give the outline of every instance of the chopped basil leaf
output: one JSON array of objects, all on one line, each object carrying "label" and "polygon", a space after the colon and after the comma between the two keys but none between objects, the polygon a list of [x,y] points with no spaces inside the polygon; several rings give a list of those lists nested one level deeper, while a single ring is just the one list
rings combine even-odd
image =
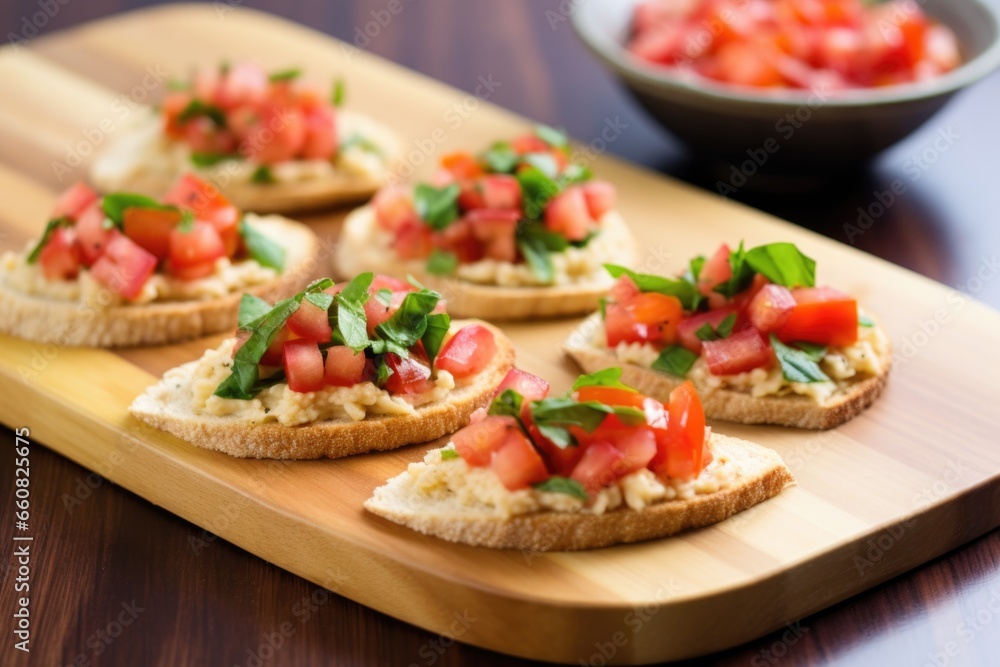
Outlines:
[{"label": "chopped basil leaf", "polygon": [[555,493],[561,493],[575,497],[585,501],[588,499],[588,494],[582,485],[577,481],[569,478],[557,476],[553,476],[542,482],[533,484],[533,488],[541,491]]},{"label": "chopped basil leaf", "polygon": [[290,81],[298,78],[301,74],[301,70],[297,68],[288,69],[275,72],[269,75],[269,81],[274,82]]},{"label": "chopped basil leaf", "polygon": [[241,220],[239,230],[250,257],[256,261],[262,266],[275,269],[280,272],[284,269],[286,252],[284,248],[275,242],[252,226]]},{"label": "chopped basil leaf", "polygon": [[770,337],[772,347],[781,365],[784,379],[790,382],[806,383],[827,382],[831,379],[825,374],[807,352],[783,344],[773,332]]},{"label": "chopped basil leaf", "polygon": [[270,184],[276,182],[272,172],[268,165],[259,165],[253,172],[250,179],[252,183],[259,184]]},{"label": "chopped basil leaf", "polygon": [[421,338],[425,351],[432,366],[441,347],[444,339],[450,328],[451,318],[447,313],[435,313],[427,316],[427,326],[425,331]]},{"label": "chopped basil leaf", "polygon": [[654,292],[677,297],[685,310],[695,310],[700,302],[701,297],[695,285],[683,279],[672,279],[646,274],[639,274],[625,267],[609,264],[603,265],[611,276],[617,278],[623,275],[629,276],[636,284],[642,292]]},{"label": "chopped basil leaf", "polygon": [[811,360],[818,363],[826,356],[827,351],[827,347],[823,345],[804,341],[796,341],[791,344],[791,346],[800,350],[806,354]]},{"label": "chopped basil leaf", "polygon": [[[404,356],[408,356],[408,349],[421,340],[429,326],[428,316],[434,309],[441,298],[440,294],[429,290],[408,293],[400,306],[388,320],[376,326],[375,333],[378,338],[372,346],[376,352],[389,351]],[[440,319],[435,323],[440,327]]]},{"label": "chopped basil leaf", "polygon": [[598,308],[600,315],[601,319],[604,320],[606,316],[606,312],[608,300],[607,297],[600,297],[598,303]]},{"label": "chopped basil leaf", "polygon": [[540,124],[535,127],[535,133],[537,137],[541,139],[546,143],[555,148],[564,149],[568,148],[569,143],[567,134],[562,131],[543,124]]},{"label": "chopped basil leaf", "polygon": [[304,298],[317,307],[325,311],[328,311],[334,300],[334,296],[324,292],[314,292],[306,295]]},{"label": "chopped basil leaf", "polygon": [[698,355],[682,346],[675,344],[664,349],[653,363],[651,367],[653,370],[680,378],[684,378],[698,359]]},{"label": "chopped basil leaf", "polygon": [[592,172],[587,168],[578,164],[570,163],[557,178],[559,184],[563,187],[587,181],[592,178]]},{"label": "chopped basil leaf", "polygon": [[724,318],[717,328],[713,328],[710,323],[706,323],[694,333],[701,341],[713,341],[728,338],[732,333],[736,319],[736,313],[731,313]]},{"label": "chopped basil leaf", "polygon": [[495,144],[488,150],[483,153],[481,158],[491,172],[507,174],[513,172],[520,160],[518,154],[513,151],[509,144],[501,142]]},{"label": "chopped basil leaf", "polygon": [[518,248],[532,272],[542,284],[550,284],[555,278],[555,269],[549,253],[564,251],[570,245],[564,236],[550,231],[541,224],[534,222],[523,222],[517,226],[515,234]]},{"label": "chopped basil leaf", "polygon": [[303,292],[291,298],[280,301],[265,314],[246,341],[235,353],[231,367],[231,373],[216,389],[214,394],[223,398],[232,398],[250,401],[254,395],[252,391],[259,378],[259,363],[267,349],[273,342],[278,332],[294,312],[298,309]]},{"label": "chopped basil leaf", "polygon": [[490,406],[488,413],[491,416],[510,416],[520,420],[520,418],[523,402],[523,396],[514,390],[507,389],[494,399]]},{"label": "chopped basil leaf", "polygon": [[445,448],[441,450],[441,460],[452,460],[460,458],[459,454],[455,449],[449,448]]},{"label": "chopped basil leaf", "polygon": [[557,176],[560,168],[554,157],[551,153],[528,153],[520,157],[523,162],[536,168],[549,178],[554,180]]},{"label": "chopped basil leaf", "polygon": [[345,345],[356,352],[363,350],[369,346],[370,342],[367,331],[367,321],[364,306],[369,297],[368,289],[374,277],[373,273],[369,272],[360,274],[350,281],[340,293],[335,296],[337,307],[335,315],[335,329],[343,340]]},{"label": "chopped basil leaf", "polygon": [[544,212],[546,204],[560,191],[559,185],[535,166],[529,165],[518,171],[516,177],[520,185],[522,193],[523,209],[526,217],[531,220],[539,220]]},{"label": "chopped basil leaf", "polygon": [[193,99],[180,113],[177,118],[179,124],[184,124],[199,117],[208,117],[217,127],[224,128],[227,124],[224,112],[217,106],[205,103],[198,99]]},{"label": "chopped basil leaf", "polygon": [[197,167],[209,167],[229,159],[239,159],[239,154],[206,152],[198,152],[196,151],[191,153],[190,160]]},{"label": "chopped basil leaf", "polygon": [[626,425],[645,424],[645,414],[637,408],[625,406],[611,406],[595,401],[580,402],[571,398],[559,397],[533,401],[530,406],[533,421],[543,435],[561,448],[577,445],[567,427],[576,426],[588,432],[592,432],[603,422],[607,415],[614,414]]},{"label": "chopped basil leaf", "polygon": [[176,206],[164,205],[153,199],[144,195],[128,193],[116,193],[104,196],[101,203],[102,209],[107,217],[116,226],[120,228],[123,224],[124,213],[127,208],[138,208],[160,210],[178,210]]},{"label": "chopped basil leaf", "polygon": [[388,307],[391,305],[392,297],[392,291],[387,288],[381,288],[375,293],[375,297],[383,306]]},{"label": "chopped basil leaf", "polygon": [[741,292],[749,287],[753,279],[754,270],[750,266],[747,261],[747,253],[745,250],[742,240],[737,250],[730,252],[730,257],[729,261],[732,275],[730,279],[715,287],[714,291],[728,298],[730,298]]},{"label": "chopped basil leaf", "polygon": [[388,365],[385,360],[384,356],[379,356],[376,366],[376,370],[377,374],[376,379],[376,385],[379,387],[383,387],[388,379],[393,373],[392,369]]},{"label": "chopped basil leaf", "polygon": [[431,253],[427,261],[426,268],[427,272],[434,275],[440,275],[444,276],[453,274],[457,268],[459,263],[458,257],[454,253],[436,248],[434,248]]},{"label": "chopped basil leaf", "polygon": [[697,256],[690,260],[688,269],[685,275],[685,279],[694,284],[696,284],[700,276],[701,271],[707,259],[703,256]]},{"label": "chopped basil leaf", "polygon": [[49,220],[41,237],[38,242],[27,257],[26,262],[33,265],[38,259],[43,249],[48,243],[58,227],[67,227],[73,224],[71,220],[64,216],[56,219]]},{"label": "chopped basil leaf", "polygon": [[337,78],[334,82],[331,95],[331,102],[336,107],[342,106],[345,98],[345,84],[342,78]]},{"label": "chopped basil leaf", "polygon": [[586,387],[596,386],[597,387],[606,387],[625,390],[633,392],[637,391],[619,381],[622,374],[622,368],[612,367],[590,374],[581,375],[574,383],[572,387],[573,391]]},{"label": "chopped basil leaf", "polygon": [[414,204],[418,214],[433,230],[442,230],[459,217],[459,212],[457,201],[460,189],[456,183],[439,189],[422,183],[417,185],[414,191]]},{"label": "chopped basil leaf", "polygon": [[862,327],[871,328],[875,326],[875,323],[869,316],[859,313],[858,320],[859,326]]},{"label": "chopped basil leaf", "polygon": [[776,284],[791,288],[803,286],[812,288],[815,284],[815,261],[804,255],[793,243],[774,243],[753,248],[746,253],[746,261],[753,271],[760,273]]},{"label": "chopped basil leaf", "polygon": [[238,314],[238,328],[244,330],[251,331],[258,326],[263,317],[268,314],[273,307],[268,302],[252,294],[244,293],[241,298]]}]

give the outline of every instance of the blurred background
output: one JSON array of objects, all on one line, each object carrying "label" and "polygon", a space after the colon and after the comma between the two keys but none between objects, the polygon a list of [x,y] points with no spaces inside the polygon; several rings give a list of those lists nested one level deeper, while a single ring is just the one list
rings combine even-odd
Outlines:
[{"label": "blurred background", "polygon": [[[391,0],[362,0],[326,2],[319,0],[220,0],[214,3],[219,13],[242,7],[260,8],[304,24],[471,93],[485,75],[501,83],[489,101],[536,120],[564,128],[583,143],[597,137],[608,122],[620,123],[625,129],[608,148],[611,153],[716,192],[717,174],[704,166],[646,114],[579,41],[567,17],[572,10],[571,0],[435,0],[407,10],[413,0],[400,0],[401,19],[378,24]],[[987,250],[1000,248],[1000,228],[995,224],[997,156],[1000,151],[995,109],[1000,97],[999,72],[958,95],[947,108],[911,137],[878,157],[868,168],[853,170],[816,191],[796,192],[778,185],[762,190],[763,178],[734,194],[734,198],[964,290]],[[38,37],[82,22],[157,3],[134,0],[8,0],[0,6],[0,24],[6,39],[35,30]],[[861,211],[884,198],[898,179],[906,188],[863,235],[852,234],[844,226],[856,224]],[[1000,307],[1000,280],[975,292],[974,297]],[[953,138],[943,151],[934,146],[941,133]],[[37,14],[46,6],[51,17]]]}]

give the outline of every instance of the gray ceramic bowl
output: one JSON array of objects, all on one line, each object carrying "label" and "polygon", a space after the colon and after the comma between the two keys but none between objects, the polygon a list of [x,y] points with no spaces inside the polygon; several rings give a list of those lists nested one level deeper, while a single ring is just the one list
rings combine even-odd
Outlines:
[{"label": "gray ceramic bowl", "polygon": [[638,0],[583,0],[574,8],[573,25],[586,45],[617,74],[636,98],[656,119],[696,151],[741,163],[766,151],[767,168],[819,171],[837,170],[864,161],[906,137],[942,108],[955,93],[993,71],[1000,63],[1000,22],[996,10],[976,0],[921,0],[925,11],[955,31],[963,52],[964,64],[956,70],[926,82],[882,88],[843,91],[822,102],[807,90],[755,91],[676,72],[633,58],[623,46],[631,30],[631,17]]}]

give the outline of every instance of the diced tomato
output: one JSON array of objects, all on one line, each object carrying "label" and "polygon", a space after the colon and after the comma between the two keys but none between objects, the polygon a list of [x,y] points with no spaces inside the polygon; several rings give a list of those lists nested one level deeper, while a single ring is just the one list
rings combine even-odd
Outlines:
[{"label": "diced tomato", "polygon": [[484,209],[471,210],[465,217],[471,226],[472,232],[482,244],[484,256],[500,261],[513,263],[516,259],[517,251],[515,233],[520,215],[519,211],[507,209]]},{"label": "diced tomato", "polygon": [[512,368],[501,382],[493,396],[498,396],[509,389],[519,393],[528,402],[545,398],[551,389],[548,382],[535,375],[517,368]]},{"label": "diced tomato", "polygon": [[616,191],[614,186],[607,181],[599,180],[592,180],[582,185],[588,211],[591,218],[595,221],[599,222],[604,214],[614,209],[616,202]]},{"label": "diced tomato", "polygon": [[170,233],[181,219],[181,213],[177,210],[165,210],[145,208],[131,207],[126,209],[123,214],[123,226],[125,235],[160,259],[167,258],[170,248]]},{"label": "diced tomato", "polygon": [[172,264],[169,259],[164,264],[164,271],[174,278],[179,280],[186,281],[201,279],[211,275],[216,271],[216,261],[209,261],[182,266]]},{"label": "diced tomato", "polygon": [[543,140],[534,134],[529,134],[514,138],[511,142],[511,148],[518,154],[546,152],[550,150],[550,146]]},{"label": "diced tomato", "polygon": [[549,475],[543,460],[535,448],[525,435],[518,429],[509,429],[501,446],[493,453],[490,467],[498,476],[506,488],[512,491],[527,488],[530,484],[544,481]]},{"label": "diced tomato", "polygon": [[747,308],[748,317],[753,326],[763,333],[767,333],[781,327],[788,319],[796,303],[791,292],[787,287],[771,284],[763,287],[750,302]]},{"label": "diced tomato", "polygon": [[570,186],[561,193],[552,198],[546,206],[544,215],[546,227],[551,231],[561,234],[571,241],[579,241],[587,238],[591,230],[593,223],[582,187],[578,186]]},{"label": "diced tomato", "polygon": [[286,342],[283,349],[283,358],[282,363],[289,389],[301,393],[315,392],[323,389],[325,381],[325,371],[323,358],[317,342],[308,340],[300,339]]},{"label": "diced tomato", "polygon": [[475,156],[466,151],[459,151],[446,154],[441,158],[441,163],[442,167],[453,175],[455,179],[462,181],[474,179],[482,175],[483,170]]},{"label": "diced tomato", "polygon": [[585,448],[581,446],[568,446],[564,448],[560,447],[546,438],[532,421],[529,411],[526,407],[522,412],[522,420],[532,440],[540,451],[549,468],[555,475],[568,476],[580,460]]},{"label": "diced tomato", "polygon": [[623,476],[637,471],[646,468],[658,453],[656,438],[653,431],[647,428],[638,427],[623,432],[610,442],[624,455],[616,470]]},{"label": "diced tomato", "polygon": [[165,94],[160,106],[164,117],[164,131],[170,138],[179,139],[184,136],[184,132],[183,125],[180,121],[180,115],[189,105],[192,100],[191,94],[187,91],[169,91]]},{"label": "diced tomato", "polygon": [[193,211],[198,219],[212,223],[216,228],[227,250],[227,256],[232,256],[239,242],[237,226],[240,216],[239,210],[213,185],[188,172],[179,179],[164,198],[164,203],[171,204]]},{"label": "diced tomato", "polygon": [[75,226],[83,264],[90,267],[103,253],[106,246],[117,231],[104,228],[106,217],[99,203],[95,201],[84,212],[78,219]]},{"label": "diced tomato", "polygon": [[386,356],[386,362],[392,372],[385,384],[385,389],[394,394],[410,394],[423,393],[433,388],[433,383],[429,380],[431,373],[430,368],[412,357],[402,358],[389,352]]},{"label": "diced tomato", "polygon": [[281,162],[295,158],[303,149],[306,137],[305,117],[298,108],[279,106],[275,104],[265,104],[258,108],[256,122],[252,123],[240,147],[241,154],[252,161],[263,164],[271,164]]},{"label": "diced tomato", "polygon": [[[726,282],[732,278],[732,269],[730,263],[730,247],[726,244],[722,244],[715,253],[704,264],[699,274],[698,281],[698,289],[702,295],[710,298],[723,296],[714,292],[714,288]],[[717,307],[711,303],[712,307]]]},{"label": "diced tomato", "polygon": [[494,334],[486,327],[476,324],[471,324],[462,328],[451,337],[443,346],[435,362],[436,367],[441,370],[447,371],[457,378],[465,378],[476,374],[486,368],[496,352],[496,344]]},{"label": "diced tomato", "polygon": [[321,308],[307,300],[303,299],[297,310],[287,319],[287,325],[290,330],[301,338],[327,344],[332,339],[332,329],[329,322],[329,312]]},{"label": "diced tomato", "polygon": [[858,336],[858,318],[857,303],[855,299],[837,290],[827,287],[797,288],[791,292],[796,304],[786,321],[776,332],[780,339],[785,342],[803,341],[832,346],[848,346],[856,343]]},{"label": "diced tomato", "polygon": [[366,363],[366,357],[364,352],[356,352],[345,346],[336,346],[328,348],[325,365],[325,380],[327,385],[348,387],[356,385],[363,380]]},{"label": "diced tomato", "polygon": [[112,292],[130,300],[138,296],[146,282],[154,271],[157,264],[157,258],[124,235],[115,234],[107,244],[103,253],[91,267],[90,272],[94,279]]},{"label": "diced tomato", "polygon": [[324,106],[319,106],[307,111],[304,118],[305,128],[305,136],[304,143],[301,153],[301,158],[309,160],[322,160],[331,158],[337,152],[337,130],[335,113],[332,107]]},{"label": "diced tomato", "polygon": [[372,335],[378,325],[386,321],[398,310],[406,296],[407,292],[393,292],[388,305],[383,304],[381,300],[375,296],[376,290],[372,290],[371,295],[365,303],[364,308],[366,316],[368,334]]},{"label": "diced tomato", "polygon": [[[465,263],[474,262],[482,259],[485,255],[483,243],[477,238],[473,223],[466,217],[455,221],[442,230],[433,233],[434,245],[444,250],[454,253],[460,262]],[[499,253],[499,247],[493,251]]]},{"label": "diced tomato", "polygon": [[180,227],[176,227],[169,232],[169,259],[171,265],[180,268],[211,262],[225,255],[225,247],[218,233],[212,224],[196,220],[187,232]]},{"label": "diced tomato", "polygon": [[66,190],[60,194],[56,201],[51,215],[52,219],[66,217],[75,220],[87,210],[98,198],[97,193],[82,181],[73,184]]},{"label": "diced tomato", "polygon": [[679,300],[675,297],[653,292],[636,294],[625,305],[617,304],[607,304],[605,311],[605,325],[608,345],[613,348],[621,342],[650,342],[662,344],[671,344],[677,340],[677,327],[683,316],[683,309]]},{"label": "diced tomato", "polygon": [[227,129],[219,128],[212,119],[202,116],[190,120],[183,126],[183,139],[194,152],[214,154],[229,154],[234,153],[239,142],[237,137]]},{"label": "diced tomato", "polygon": [[73,228],[59,227],[53,233],[41,251],[38,260],[45,278],[51,281],[73,279],[78,275],[80,267],[80,251],[76,241],[76,232]]},{"label": "diced tomato", "polygon": [[395,229],[396,236],[393,241],[393,249],[400,259],[406,260],[415,259],[423,259],[430,255],[433,248],[433,236],[430,228],[420,221],[413,220]]},{"label": "diced tomato", "polygon": [[[769,280],[762,274],[756,273],[753,278],[749,287],[744,290],[733,297],[731,301],[732,306],[743,315],[750,303],[760,290],[765,286],[771,284]],[[744,316],[738,324],[744,324],[747,318]]]},{"label": "diced tomato", "polygon": [[646,397],[637,392],[619,388],[598,386],[585,386],[576,391],[577,399],[582,402],[595,401],[606,405],[634,407],[640,409],[644,409],[644,401]]},{"label": "diced tomato", "polygon": [[513,417],[505,416],[487,416],[486,418],[471,424],[454,433],[451,438],[457,452],[470,466],[481,467],[489,465],[493,454],[497,450],[504,444],[507,434],[520,428]]},{"label": "diced tomato", "polygon": [[697,354],[701,354],[703,341],[697,337],[697,332],[706,324],[711,326],[713,330],[717,329],[727,317],[731,315],[735,316],[737,311],[731,307],[724,307],[696,314],[682,320],[678,326],[678,339],[681,345]]},{"label": "diced tomato", "polygon": [[483,208],[492,209],[511,209],[520,212],[522,200],[521,190],[518,180],[513,176],[505,174],[493,174],[482,177],[479,181],[479,187],[481,191],[483,200]]},{"label": "diced tomato", "polygon": [[624,469],[623,462],[625,458],[623,452],[610,443],[603,441],[596,441],[587,445],[580,460],[573,469],[570,477],[580,483],[590,494],[594,494],[618,479]]},{"label": "diced tomato", "polygon": [[768,366],[772,363],[774,357],[769,342],[753,327],[733,333],[729,338],[713,341],[704,341],[702,349],[702,353],[708,365],[709,372],[714,375],[732,375]]},{"label": "diced tomato", "polygon": [[660,476],[682,479],[698,476],[706,463],[704,456],[705,444],[705,416],[699,397],[690,381],[686,381],[671,392],[668,407],[669,417],[666,430],[657,431],[657,453],[649,467]]},{"label": "diced tomato", "polygon": [[276,334],[275,337],[262,357],[260,363],[269,366],[278,366],[282,365],[284,356],[284,346],[286,342],[297,339],[287,326],[283,326]]},{"label": "diced tomato", "polygon": [[628,50],[637,58],[654,63],[673,64],[684,55],[685,41],[685,31],[683,25],[663,25],[640,32],[628,45]]},{"label": "diced tomato", "polygon": [[640,294],[640,290],[634,281],[628,275],[622,274],[616,281],[611,290],[610,295],[617,304],[624,305],[628,303],[631,299]]},{"label": "diced tomato", "polygon": [[245,62],[239,62],[231,65],[218,83],[213,95],[213,99],[216,104],[224,109],[230,109],[243,104],[255,104],[264,100],[268,91],[268,75],[256,64]]},{"label": "diced tomato", "polygon": [[390,276],[382,274],[376,274],[373,278],[372,282],[369,287],[369,293],[373,295],[383,289],[387,289],[394,293],[399,292],[408,292],[415,291],[416,287],[406,281]]}]

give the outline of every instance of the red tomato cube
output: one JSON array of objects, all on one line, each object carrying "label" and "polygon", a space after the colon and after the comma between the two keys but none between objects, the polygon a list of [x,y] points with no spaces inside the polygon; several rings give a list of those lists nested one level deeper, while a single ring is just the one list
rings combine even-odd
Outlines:
[{"label": "red tomato cube", "polygon": [[551,231],[561,234],[571,241],[579,241],[585,239],[590,233],[593,223],[582,187],[578,186],[570,186],[550,200],[545,209],[544,217],[546,227]]},{"label": "red tomato cube", "polygon": [[87,210],[98,198],[97,193],[82,181],[72,185],[57,197],[51,216],[53,219],[62,217],[66,217],[75,220]]},{"label": "red tomato cube", "polygon": [[600,221],[604,214],[614,209],[616,202],[616,191],[614,186],[607,181],[599,180],[592,180],[582,185],[588,211],[591,218],[595,221]]},{"label": "red tomato cube", "polygon": [[398,394],[410,394],[423,393],[433,388],[433,383],[429,380],[431,372],[430,368],[412,357],[403,358],[391,353],[386,355],[386,362],[392,372],[385,384],[385,389],[391,393]]},{"label": "red tomato cube", "polygon": [[181,213],[176,210],[162,210],[143,208],[131,207],[124,210],[123,225],[125,235],[160,259],[166,258],[169,253],[171,232],[181,220]]},{"label": "red tomato cube", "polygon": [[298,308],[287,320],[287,327],[299,337],[321,343],[329,343],[332,337],[332,328],[329,322],[329,315],[328,311],[317,306],[307,300],[303,299]]},{"label": "red tomato cube", "polygon": [[40,252],[39,261],[44,276],[49,280],[64,280],[76,278],[80,268],[80,252],[76,240],[76,232],[71,228],[60,227],[56,229]]},{"label": "red tomato cube", "polygon": [[366,364],[366,357],[364,352],[356,352],[345,346],[335,346],[328,349],[325,364],[325,380],[327,385],[349,387],[362,382]]},{"label": "red tomato cube", "polygon": [[736,316],[736,309],[725,307],[697,314],[682,320],[678,326],[678,338],[681,345],[697,354],[701,354],[703,341],[697,337],[697,331],[707,324],[711,326],[713,330],[717,329],[725,319],[731,315]]},{"label": "red tomato cube", "polygon": [[702,354],[707,362],[710,373],[718,376],[736,374],[771,365],[774,358],[769,342],[754,327],[734,333],[728,338],[715,341],[707,341],[703,343]]},{"label": "red tomato cube", "polygon": [[591,494],[595,493],[616,481],[621,476],[625,455],[617,448],[608,442],[602,441],[596,441],[587,445],[579,461],[573,469],[570,477],[578,482]]},{"label": "red tomato cube", "polygon": [[169,258],[171,266],[180,268],[212,262],[225,256],[225,248],[221,238],[215,228],[211,223],[196,220],[190,230],[186,231],[177,226],[169,232]]},{"label": "red tomato cube", "polygon": [[750,302],[747,308],[747,313],[751,324],[761,332],[766,333],[780,328],[788,319],[796,304],[791,292],[787,287],[771,284],[767,284],[757,293]]},{"label": "red tomato cube", "polygon": [[486,327],[476,324],[472,324],[464,327],[454,334],[443,346],[435,362],[438,369],[447,371],[457,378],[465,378],[476,374],[485,369],[496,352],[496,344],[494,334]]},{"label": "red tomato cube", "polygon": [[146,282],[153,273],[157,264],[157,258],[122,234],[115,234],[105,248],[103,253],[91,267],[90,271],[93,278],[112,292],[130,300],[138,296]]},{"label": "red tomato cube", "polygon": [[471,467],[482,467],[490,464],[493,452],[499,449],[506,439],[507,434],[520,428],[513,417],[503,416],[489,416],[467,426],[454,433],[451,439],[458,453]]},{"label": "red tomato cube", "polygon": [[95,201],[81,214],[75,225],[82,261],[85,266],[91,266],[103,253],[105,248],[117,231],[105,228],[104,224],[106,217],[99,203]]},{"label": "red tomato cube", "polygon": [[544,481],[549,475],[544,462],[536,449],[519,428],[509,429],[502,444],[493,454],[489,467],[497,474],[506,488],[513,491],[529,487],[531,484]]},{"label": "red tomato cube", "polygon": [[827,287],[797,288],[791,292],[796,304],[785,322],[776,332],[783,342],[805,341],[823,345],[840,346],[849,346],[858,341],[858,314],[857,303],[855,299],[837,290]]},{"label": "red tomato cube", "polygon": [[316,341],[300,339],[288,341],[284,344],[282,365],[284,369],[288,386],[293,391],[301,393],[315,392],[323,389],[325,382],[325,369],[322,354]]},{"label": "red tomato cube", "polygon": [[512,368],[501,382],[496,391],[494,397],[501,395],[505,391],[510,389],[522,395],[525,401],[541,400],[547,396],[550,390],[550,386],[548,382],[537,376],[517,368]]}]

